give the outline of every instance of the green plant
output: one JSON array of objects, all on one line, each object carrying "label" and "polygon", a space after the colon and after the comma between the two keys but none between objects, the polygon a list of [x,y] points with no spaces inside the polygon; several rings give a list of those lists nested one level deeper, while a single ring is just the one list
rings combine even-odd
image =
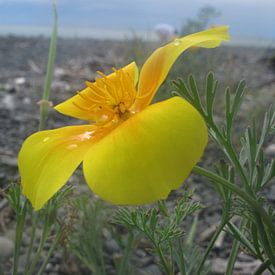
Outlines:
[{"label": "green plant", "polygon": [[173,209],[169,209],[164,201],[159,201],[157,206],[149,209],[143,207],[135,208],[131,208],[121,207],[117,212],[114,218],[115,223],[123,225],[127,228],[143,235],[149,240],[153,248],[152,253],[158,257],[162,268],[165,274],[175,274],[176,270],[178,270],[183,274],[193,274],[198,260],[201,256],[198,247],[193,244],[194,232],[195,232],[197,216],[193,225],[186,237],[182,227],[187,217],[192,215],[202,208],[199,203],[191,201],[192,192],[184,192],[182,199],[178,200]]},{"label": "green plant", "polygon": [[[48,202],[45,208],[37,213],[34,212],[28,200],[22,195],[22,191],[20,185],[13,185],[9,188],[7,196],[16,216],[16,233],[14,251],[12,275],[16,275],[18,272],[18,265],[23,234],[24,232],[26,219],[29,217],[32,223],[31,236],[26,259],[24,274],[32,274],[36,271],[39,275],[43,273],[48,262],[61,237],[63,229],[62,225],[58,224],[58,221],[56,217],[57,213],[57,209],[65,196],[67,195],[67,190],[70,188],[65,189],[57,194],[50,202]],[[38,129],[40,130],[44,129],[50,104],[49,98],[54,68],[56,52],[57,34],[57,7],[55,2],[54,5],[54,24],[51,37],[48,58],[47,72],[45,77],[43,93],[40,103],[40,119]],[[38,262],[40,259],[41,253],[51,233],[55,236],[55,240],[51,243],[50,248],[46,257],[42,262],[41,266],[37,267]],[[34,252],[34,244],[36,237],[36,230],[39,222],[43,222],[42,229],[42,233],[39,237],[39,248]],[[31,257],[33,255],[34,258],[31,262]]]},{"label": "green plant", "polygon": [[[235,92],[231,93],[228,87],[225,92],[225,112],[226,122],[219,126],[215,121],[213,112],[218,83],[214,78],[213,73],[209,73],[206,82],[206,89],[204,103],[200,98],[194,77],[190,75],[188,81],[188,86],[184,81],[179,80],[174,83],[176,89],[175,94],[182,96],[193,105],[194,105],[204,118],[209,128],[209,135],[223,153],[227,161],[218,168],[217,173],[212,172],[200,167],[196,167],[192,170],[198,174],[209,178],[215,186],[223,201],[223,214],[221,223],[209,245],[204,258],[200,265],[198,272],[199,273],[216,239],[222,230],[229,232],[235,239],[229,259],[226,274],[232,274],[235,261],[241,244],[255,257],[262,261],[261,270],[268,269],[274,274],[275,263],[274,254],[275,248],[274,243],[275,237],[274,214],[274,210],[262,196],[261,192],[271,181],[275,174],[275,167],[274,160],[269,161],[264,156],[263,147],[267,137],[274,132],[275,113],[272,107],[266,112],[260,134],[257,134],[255,121],[252,122],[252,126],[248,127],[241,139],[241,144],[234,144],[232,140],[232,129],[235,118],[244,96],[245,82],[241,80]],[[241,223],[240,227],[236,226],[231,220],[234,215],[240,216]],[[238,203],[233,203],[233,199],[236,195]]]},{"label": "green plant", "polygon": [[95,274],[101,275],[108,274],[107,264],[109,259],[106,256],[106,250],[104,246],[109,240],[104,237],[104,232],[108,232],[112,237],[112,239],[120,239],[117,243],[121,253],[114,258],[112,258],[112,265],[115,266],[116,274],[122,275],[131,273],[131,268],[128,261],[134,247],[135,239],[135,234],[129,229],[127,240],[123,240],[116,231],[113,224],[109,223],[109,217],[112,216],[113,210],[108,207],[100,200],[93,200],[92,202],[88,196],[82,196],[75,200],[74,205],[79,214],[78,223],[73,231],[69,240],[69,248],[88,269]]}]

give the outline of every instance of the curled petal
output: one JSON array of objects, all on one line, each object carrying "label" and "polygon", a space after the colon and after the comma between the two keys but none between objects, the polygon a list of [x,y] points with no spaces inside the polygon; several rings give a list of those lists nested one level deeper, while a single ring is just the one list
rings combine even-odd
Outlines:
[{"label": "curled petal", "polygon": [[219,46],[222,41],[229,40],[228,27],[226,26],[222,26],[213,28],[200,32],[185,36],[186,37],[179,38],[168,44],[162,47],[157,49],[146,61],[141,70],[140,74],[140,78],[138,88],[138,96],[134,105],[133,109],[137,111],[144,109],[148,105],[149,105],[157,90],[162,83],[165,79],[169,71],[176,60],[180,55],[184,51],[193,46],[196,46],[206,48],[213,48]]},{"label": "curled petal", "polygon": [[18,162],[24,194],[31,202],[35,210],[40,209],[66,182],[74,171],[82,161],[86,152],[91,146],[95,139],[95,133],[96,127],[91,125],[85,125],[81,126],[70,126],[53,130],[37,132],[26,139],[19,153]]},{"label": "curled petal", "polygon": [[165,199],[171,190],[178,188],[189,174],[193,167],[200,158],[203,152],[207,142],[207,129],[202,118],[196,109],[186,101],[178,97],[177,97],[152,105],[131,117],[94,145],[85,156],[83,163],[84,175],[91,189],[101,197],[106,200],[113,203],[118,204],[138,205],[152,202],[161,199]]},{"label": "curled petal", "polygon": [[[92,121],[97,120],[97,115],[93,111],[93,103],[91,99],[91,94],[96,93],[89,87],[87,87],[81,91],[76,95],[54,107],[59,112],[63,114],[84,120]],[[132,80],[135,85],[136,85],[138,78],[138,69],[136,64],[137,63],[133,62],[122,68],[123,71],[127,73]],[[116,81],[116,75],[117,74],[113,73],[109,75],[108,74],[107,78],[109,82]],[[92,83],[96,86],[100,85],[100,83]],[[98,87],[101,89],[103,87]]]}]

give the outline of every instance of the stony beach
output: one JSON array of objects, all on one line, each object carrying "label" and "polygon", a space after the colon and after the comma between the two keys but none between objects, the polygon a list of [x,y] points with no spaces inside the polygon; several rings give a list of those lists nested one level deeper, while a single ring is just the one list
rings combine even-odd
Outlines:
[{"label": "stony beach", "polygon": [[[49,40],[44,37],[31,37],[1,36],[0,41],[0,141],[0,259],[4,264],[6,274],[10,274],[11,258],[15,232],[15,222],[14,214],[4,194],[10,183],[19,183],[20,179],[17,167],[17,155],[24,139],[29,135],[37,130],[39,119],[39,103],[42,93],[44,77],[46,69]],[[255,115],[261,124],[263,113],[275,99],[275,50],[267,47],[250,47],[224,46],[218,49],[213,50],[213,57],[210,62],[199,52],[196,61],[200,63],[193,65],[200,67],[199,72],[189,71],[198,75],[198,80],[206,74],[209,69],[214,71],[222,87],[227,85],[234,87],[238,81],[244,78],[247,82],[247,95],[241,109],[236,128],[236,139]],[[156,42],[148,43],[135,39],[126,41],[83,39],[66,39],[62,38],[58,40],[57,58],[50,100],[54,105],[71,96],[78,90],[83,88],[86,80],[94,80],[97,70],[108,73],[114,65],[118,67],[138,58],[139,65],[144,60],[143,56],[140,52],[145,44],[148,50],[155,48]],[[202,248],[206,247],[218,224],[221,212],[221,206],[218,196],[209,183],[204,182],[197,176],[191,175],[183,187],[170,195],[169,202],[172,208],[174,200],[179,197],[185,186],[195,189],[193,199],[201,202],[204,206],[199,215],[199,225],[197,229],[198,243]],[[80,262],[64,248],[60,247],[56,252],[46,268],[46,274],[91,274]],[[162,275],[155,258],[146,250],[146,240],[141,240],[137,247],[131,260],[134,268],[134,274],[141,275]],[[224,274],[227,259],[230,249],[231,238],[222,234],[216,243],[214,251],[210,257],[212,274]],[[239,254],[234,274],[250,275],[260,263],[243,251]],[[104,233],[104,254],[109,259],[108,266],[108,274],[113,274],[113,259],[121,252],[116,240],[112,238],[108,231]],[[51,109],[46,128],[51,129],[63,126],[82,123],[81,122],[62,115]],[[201,164],[208,166],[212,163],[219,161],[219,153],[210,142]],[[90,192],[79,170],[70,181],[82,192]],[[23,238],[23,246],[19,263],[23,268],[30,231],[26,231]],[[270,158],[274,158],[275,152],[275,138],[273,135],[265,146],[266,153]],[[274,183],[266,189],[267,199],[275,206],[275,188]],[[168,79],[161,90],[159,98],[166,97],[173,89]],[[177,63],[170,77],[187,77],[181,74],[181,64]],[[222,119],[222,105],[217,111],[217,119]],[[190,58],[183,57],[179,62],[190,62]],[[95,199],[92,192],[91,199]]]}]

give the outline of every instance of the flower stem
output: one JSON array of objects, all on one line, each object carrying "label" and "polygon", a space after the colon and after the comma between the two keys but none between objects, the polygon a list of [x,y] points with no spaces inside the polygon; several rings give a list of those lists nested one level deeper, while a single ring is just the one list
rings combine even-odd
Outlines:
[{"label": "flower stem", "polygon": [[45,79],[42,99],[40,102],[40,113],[39,130],[43,130],[45,127],[47,117],[50,104],[49,99],[51,85],[53,77],[54,67],[56,54],[57,36],[57,25],[58,27],[57,20],[57,10],[56,3],[54,3],[54,25],[51,37],[48,58],[47,70]]},{"label": "flower stem", "polygon": [[[234,267],[238,254],[240,246],[240,241],[236,239],[234,239],[231,251],[229,257],[226,269],[225,275],[229,275],[234,273],[233,272]],[[241,232],[242,231],[245,225],[246,221],[247,220],[243,219],[242,220],[240,227]]]},{"label": "flower stem", "polygon": [[270,230],[274,236],[275,234],[275,227],[265,210],[262,206],[258,204],[258,202],[247,193],[241,189],[241,188],[225,179],[218,175],[201,167],[197,166],[196,165],[193,169],[194,172],[198,174],[206,177],[212,180],[217,182],[237,194],[249,204],[255,212],[256,211],[260,215],[263,221]]},{"label": "flower stem", "polygon": [[30,264],[31,255],[33,251],[33,246],[36,234],[37,220],[37,216],[32,215],[32,222],[31,237],[30,242],[28,248],[26,260],[25,267],[25,269],[24,273],[28,273],[27,272],[28,269]]},{"label": "flower stem", "polygon": [[228,220],[229,213],[227,207],[225,207],[225,208],[222,215],[222,220],[214,234],[206,250],[202,259],[199,264],[199,266],[197,272],[198,275],[200,274],[207,258],[213,247],[216,241],[226,224],[227,224]]},{"label": "flower stem", "polygon": [[45,219],[42,235],[40,240],[39,245],[33,260],[31,265],[30,268],[26,274],[30,275],[33,274],[34,269],[40,258],[40,256],[46,241],[49,233],[49,213],[48,208],[46,208]]},{"label": "flower stem", "polygon": [[18,269],[18,263],[20,254],[20,250],[22,241],[23,232],[28,204],[27,200],[25,200],[24,203],[22,210],[22,212],[19,212],[16,216],[17,220],[16,225],[16,233],[14,250],[13,269],[13,275],[17,275]]},{"label": "flower stem", "polygon": [[[259,275],[263,274],[264,271],[269,268],[270,264],[271,264],[270,260],[265,260],[258,268],[255,272],[254,275]],[[272,270],[268,270],[273,274],[275,274]]]},{"label": "flower stem", "polygon": [[134,235],[131,229],[129,229],[129,235],[128,237],[126,249],[125,249],[122,260],[119,266],[118,275],[128,274],[127,273],[127,266],[131,250],[133,248],[134,240]]},{"label": "flower stem", "polygon": [[254,213],[255,220],[257,227],[259,231],[259,235],[264,249],[266,254],[268,257],[274,268],[275,268],[275,256],[274,252],[271,247],[267,236],[266,233],[262,220],[262,217],[258,214],[260,213]]},{"label": "flower stem", "polygon": [[156,244],[157,245],[154,245],[158,255],[165,271],[165,274],[169,275],[173,275],[173,271],[172,273],[170,266],[169,268],[169,265],[166,260],[164,254],[163,256],[163,252],[160,246]]},{"label": "flower stem", "polygon": [[37,275],[41,275],[44,274],[44,269],[45,271],[46,266],[48,263],[51,256],[59,241],[62,233],[62,229],[60,228],[56,235],[53,243],[52,243],[45,260],[44,261],[42,265],[37,274]]}]

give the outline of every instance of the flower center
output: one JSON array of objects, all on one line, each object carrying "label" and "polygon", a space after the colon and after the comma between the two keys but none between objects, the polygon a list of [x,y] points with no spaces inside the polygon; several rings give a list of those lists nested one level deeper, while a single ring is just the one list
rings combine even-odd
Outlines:
[{"label": "flower center", "polygon": [[[94,83],[90,82],[86,82],[86,84],[89,88],[89,91],[84,93],[79,91],[78,94],[87,104],[88,102],[89,107],[85,107],[85,110],[90,112],[94,115],[96,124],[103,125],[110,122],[116,122],[128,119],[131,114],[130,108],[133,104],[135,100],[136,96],[136,91],[133,80],[128,73],[122,69],[116,70],[118,69],[113,68],[114,73],[108,76],[99,71],[97,71],[100,77],[96,78]],[[73,104],[79,108],[84,108],[75,103]]]}]

